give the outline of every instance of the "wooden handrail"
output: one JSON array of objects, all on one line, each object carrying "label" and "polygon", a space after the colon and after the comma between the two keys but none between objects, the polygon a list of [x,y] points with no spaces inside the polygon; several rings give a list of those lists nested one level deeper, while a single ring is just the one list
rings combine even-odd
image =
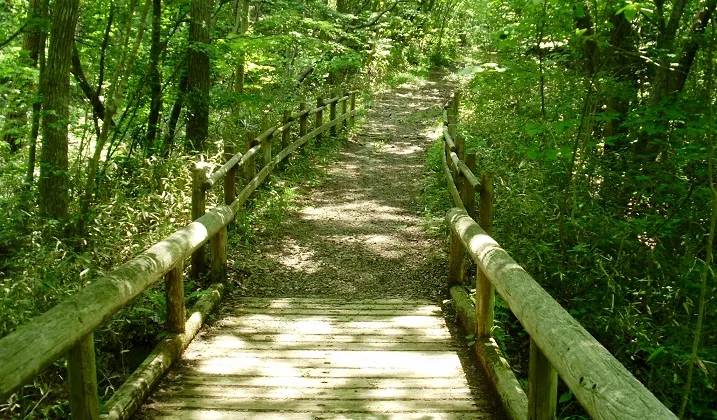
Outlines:
[{"label": "wooden handrail", "polygon": [[457,235],[471,259],[478,265],[536,344],[588,413],[595,419],[676,419],[675,415],[668,409],[595,339],[518,264],[463,210],[454,207],[448,212],[446,217],[452,232]]},{"label": "wooden handrail", "polygon": [[[212,242],[212,278],[222,281],[226,270],[226,243],[227,227],[251,195],[279,163],[311,139],[347,120],[353,121],[357,113],[355,106],[355,95],[352,93],[339,99],[351,102],[351,111],[342,113],[326,123],[320,123],[310,132],[306,133],[306,116],[312,113],[319,115],[328,105],[301,111],[296,118],[286,123],[289,114],[285,111],[281,126],[268,128],[256,138],[248,136],[247,141],[251,146],[247,152],[231,155],[233,147],[224,149],[229,161],[210,176],[206,176],[205,165],[197,165],[196,178],[201,180],[192,188],[204,192],[229,173],[236,175],[236,169],[244,165],[254,166],[253,159],[260,150],[264,151],[265,164],[259,173],[254,174],[247,184],[230,204],[218,206],[205,213],[197,208],[197,213],[204,213],[193,221],[106,275],[94,281],[74,295],[62,301],[46,312],[30,320],[0,340],[0,400],[7,400],[12,394],[58,359],[69,353],[72,366],[68,365],[73,382],[71,386],[73,416],[77,418],[96,418],[97,408],[96,378],[91,377],[94,370],[94,351],[93,332],[122,308],[166,275],[174,288],[180,282],[182,263],[208,242]],[[111,411],[108,418],[126,418],[149,389],[147,377],[154,380],[166,370],[168,364],[160,361],[140,365],[148,371],[131,375],[144,384],[123,385],[117,393],[122,398],[112,399],[105,409]],[[168,326],[176,334],[170,344],[161,344],[164,352],[177,352],[191,340],[190,333],[181,333],[183,326],[179,325],[182,311],[175,305],[184,305],[183,299],[175,296],[179,291],[173,289],[168,299],[173,319]],[[300,137],[272,158],[270,146],[255,143],[269,140],[275,132],[286,130],[297,121],[300,125]],[[152,357],[163,357],[154,350]],[[198,328],[192,327],[192,338]],[[218,282],[219,293],[224,290]]]},{"label": "wooden handrail", "polygon": [[456,168],[458,168],[462,174],[473,188],[476,191],[480,191],[481,185],[481,181],[477,178],[463,161],[459,159],[458,155],[454,152],[451,152],[450,156]]},{"label": "wooden handrail", "polygon": [[450,151],[456,151],[456,146],[451,135],[450,134],[447,126],[443,126],[443,135],[445,140],[449,147]]},{"label": "wooden handrail", "polygon": [[165,275],[179,262],[187,258],[197,249],[204,244],[233,218],[233,213],[228,206],[218,206],[203,216],[154,245],[133,259],[93,282],[72,296],[62,301],[46,312],[32,319],[0,340],[0,400],[7,400],[11,394],[69,351],[76,343],[99,327],[119,310]]},{"label": "wooden handrail", "polygon": [[[446,214],[451,233],[449,280],[452,284],[463,284],[463,263],[466,253],[477,265],[475,309],[475,336],[479,341],[490,338],[493,321],[494,293],[498,291],[530,336],[530,352],[528,410],[528,419],[546,419],[555,418],[557,399],[558,374],[591,416],[598,419],[676,419],[674,415],[570,315],[519,265],[490,236],[492,225],[492,178],[485,172],[480,180],[474,175],[475,155],[465,155],[463,143],[456,130],[459,96],[455,92],[444,106],[444,116],[442,158],[444,173],[455,207]],[[507,396],[503,403],[510,405],[517,402],[518,406],[508,406],[508,411],[512,413],[517,409],[525,410],[525,399],[510,399],[515,391],[499,389],[500,396]],[[481,191],[480,226],[474,219],[474,191]],[[486,365],[491,363],[478,345],[475,349]]]},{"label": "wooden handrail", "polygon": [[[349,102],[356,91],[352,91],[341,97],[337,97],[330,100],[326,101],[324,106],[311,109],[307,109],[290,115],[288,122],[272,127],[264,131],[255,138],[254,141],[260,143],[267,138],[278,133],[283,133],[294,125],[300,122],[301,118],[308,115],[323,111],[330,108],[332,102]],[[203,184],[204,190],[209,190],[231,170],[235,167],[239,167],[247,161],[241,160],[243,154],[240,152],[230,158],[224,165],[214,172],[211,175]],[[355,110],[355,105],[351,110]],[[244,154],[249,154],[249,151]],[[254,153],[258,152],[257,149]]]}]

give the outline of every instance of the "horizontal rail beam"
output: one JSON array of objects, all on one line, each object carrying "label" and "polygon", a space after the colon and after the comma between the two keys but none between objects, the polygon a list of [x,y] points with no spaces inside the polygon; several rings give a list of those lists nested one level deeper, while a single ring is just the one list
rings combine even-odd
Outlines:
[{"label": "horizontal rail beam", "polygon": [[[228,171],[232,169],[232,166],[241,167],[251,158],[261,150],[261,144],[257,144],[250,149],[245,154],[238,153],[218,170],[213,173],[202,185],[205,190],[209,190],[220,180],[225,176]],[[238,160],[231,166],[230,164],[238,155]]]},{"label": "horizontal rail beam", "polygon": [[443,135],[449,148],[451,152],[455,152],[457,149],[454,140],[450,134],[447,126],[443,126]]},{"label": "horizontal rail beam", "polygon": [[25,383],[31,380],[63,355],[83,337],[94,331],[119,310],[161,278],[180,261],[187,258],[233,219],[234,213],[228,206],[218,206],[198,219],[154,245],[131,260],[56,305],[46,312],[30,320],[0,341],[0,400],[4,401]]},{"label": "horizontal rail beam", "polygon": [[451,152],[451,158],[456,168],[458,168],[474,189],[479,191],[482,186],[481,181],[477,178],[463,161],[462,162],[455,152]]},{"label": "horizontal rail beam", "polygon": [[465,211],[465,207],[463,203],[459,193],[455,185],[455,181],[451,173],[445,151],[445,149],[441,151],[444,173],[449,191],[450,194],[454,201],[454,205],[461,209]]},{"label": "horizontal rail beam", "polygon": [[[75,346],[78,341],[98,328],[122,308],[160,279],[180,262],[186,259],[232,221],[235,214],[262,182],[266,179],[277,164],[310,139],[347,119],[356,115],[356,109],[317,128],[291,144],[274,157],[245,187],[230,205],[218,206],[146,250],[133,259],[94,281],[82,290],[62,301],[46,312],[30,320],[0,340],[0,401],[6,400],[23,385],[31,380]],[[241,166],[262,148],[257,144],[243,154],[236,154],[209,179],[201,187],[209,188],[226,174],[223,168],[231,169],[230,162],[237,166]],[[273,134],[278,129],[275,127],[264,132],[257,139]]]},{"label": "horizontal rail beam", "polygon": [[677,419],[675,415],[668,409],[593,337],[516,262],[463,210],[455,208],[448,212],[446,218],[453,232],[457,234],[471,258],[479,266],[528,333],[588,413],[596,419]]}]

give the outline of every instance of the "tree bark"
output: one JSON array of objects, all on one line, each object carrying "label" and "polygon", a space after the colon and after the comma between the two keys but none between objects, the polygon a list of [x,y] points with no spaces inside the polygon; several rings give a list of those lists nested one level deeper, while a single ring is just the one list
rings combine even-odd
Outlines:
[{"label": "tree bark", "polygon": [[156,141],[158,130],[159,119],[162,106],[162,93],[161,84],[162,80],[161,67],[159,62],[162,48],[161,39],[161,15],[162,9],[161,4],[161,0],[153,0],[153,12],[151,42],[150,57],[150,72],[149,76],[150,92],[151,97],[146,139],[148,150],[150,155],[154,153],[157,148]]},{"label": "tree bark", "polygon": [[200,152],[205,151],[208,135],[209,115],[210,64],[208,50],[210,42],[210,31],[212,0],[192,0],[190,16],[188,66],[188,118],[186,131],[189,149]]},{"label": "tree bark", "polygon": [[[42,36],[42,24],[40,20],[42,16],[42,4],[41,0],[29,0],[28,5],[28,14],[22,41],[22,50],[28,56],[21,56],[21,60],[22,66],[29,67],[37,67],[40,51],[40,44]],[[22,98],[19,102],[10,107],[10,111],[6,114],[3,139],[10,147],[11,152],[17,152],[20,148],[23,129],[27,122],[27,105]],[[21,83],[15,86],[22,92],[30,91],[34,89],[33,83]],[[38,101],[33,99],[33,105]]]},{"label": "tree bark", "polygon": [[[39,80],[36,97],[33,101],[32,112],[32,122],[29,142],[26,174],[25,178],[26,188],[30,188],[34,182],[34,173],[36,162],[37,139],[39,134],[41,117],[43,90],[43,83],[46,65],[45,48],[47,35],[46,30],[42,25],[37,28],[39,35],[39,41],[37,45],[37,61],[39,64]],[[40,0],[39,11],[34,9],[35,14],[32,17],[47,18],[49,0]],[[35,48],[34,38],[28,40],[26,44],[28,48]],[[33,9],[37,3],[33,1]],[[34,59],[32,51],[30,56]]]},{"label": "tree bark", "polygon": [[187,87],[187,79],[188,79],[186,71],[182,71],[182,75],[180,76],[180,80],[177,91],[177,95],[172,108],[167,126],[167,131],[163,140],[163,153],[165,158],[169,156],[175,135],[176,129],[184,102],[184,98]]},{"label": "tree bark", "polygon": [[68,142],[70,71],[74,33],[78,18],[79,0],[55,0],[53,11],[48,60],[43,95],[43,104],[45,115],[42,122],[43,138],[40,163],[39,202],[40,215],[55,219],[64,218],[67,214],[69,202]]}]

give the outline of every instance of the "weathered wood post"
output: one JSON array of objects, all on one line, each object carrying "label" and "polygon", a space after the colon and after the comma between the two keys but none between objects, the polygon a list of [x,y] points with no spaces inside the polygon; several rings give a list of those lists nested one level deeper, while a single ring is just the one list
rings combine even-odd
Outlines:
[{"label": "weathered wood post", "polygon": [[168,332],[180,334],[185,332],[186,314],[183,277],[183,271],[184,265],[182,260],[165,275],[166,287],[166,309],[167,313],[166,322],[166,328]]},{"label": "weathered wood post", "polygon": [[67,364],[69,400],[73,419],[79,419],[83,420],[88,419],[95,420],[99,420],[99,404],[97,386],[96,365],[93,333],[90,333],[76,344],[67,354]]},{"label": "weathered wood post", "polygon": [[[224,184],[224,190],[225,204],[228,205],[234,201],[236,197],[236,181],[237,169],[236,165],[228,171],[223,180]],[[225,142],[224,147],[224,158],[225,162],[229,161],[233,157],[236,152],[234,144],[230,142]]]},{"label": "weathered wood post", "polygon": [[330,135],[331,137],[335,137],[337,133],[336,121],[337,103],[338,100],[335,100],[330,103],[330,116],[329,114],[331,124],[333,125],[330,127]]},{"label": "weathered wood post", "polygon": [[[196,162],[193,171],[192,194],[192,207],[191,220],[195,220],[205,214],[206,208],[206,194],[203,185],[207,178],[207,171],[209,167],[206,162]],[[205,270],[205,247],[201,247],[192,254],[191,261],[191,277],[197,280]]]},{"label": "weathered wood post", "polygon": [[[448,133],[451,138],[456,145],[456,149],[458,148],[457,127],[455,123],[455,118],[454,109],[451,105],[447,110],[448,129]],[[448,164],[452,169],[452,175],[455,183],[459,182],[457,177],[459,172],[457,166]],[[450,155],[450,150],[448,150],[448,161],[451,162]]]},{"label": "weathered wood post", "polygon": [[210,277],[212,282],[224,283],[226,281],[227,261],[227,241],[228,235],[226,226],[225,226],[217,232],[210,240],[211,255],[212,257],[211,264]]},{"label": "weathered wood post", "polygon": [[[283,129],[282,134],[282,138],[281,142],[282,146],[282,150],[288,146],[290,134],[291,129],[288,127]],[[282,121],[283,127],[291,121],[291,109],[284,109]]]},{"label": "weathered wood post", "polygon": [[[307,114],[301,115],[299,119],[299,137],[302,137],[306,135],[307,131],[307,126],[308,112]],[[299,112],[302,113],[306,110],[307,110],[308,106],[306,102],[301,102],[299,106]]]},{"label": "weathered wood post", "polygon": [[[245,182],[248,184],[256,175],[256,169],[255,156],[250,156],[252,157],[247,158],[246,162],[244,166],[244,172]],[[251,132],[247,132],[245,143],[245,149],[247,153],[255,144],[255,135]]]},{"label": "weathered wood post", "polygon": [[[320,110],[316,112],[315,123],[315,129],[319,129],[323,124],[323,110]],[[320,108],[324,106],[324,102],[323,98],[319,97],[317,99],[317,108]],[[315,137],[317,142],[321,140],[322,138],[322,134],[320,131]]]},{"label": "weathered wood post", "polygon": [[530,344],[529,374],[528,417],[529,420],[552,420],[556,419],[557,399],[558,375],[548,360],[536,344],[532,338]]},{"label": "weathered wood post", "polygon": [[455,118],[455,120],[453,123],[457,124],[460,119],[460,92],[456,90],[453,95],[452,102],[453,114]]},{"label": "weathered wood post", "polygon": [[[475,190],[473,186],[466,180],[464,180],[461,191],[461,196],[462,200],[467,212],[471,218],[476,219],[475,198]],[[476,172],[476,153],[469,153],[465,155],[464,162],[474,175]]]},{"label": "weathered wood post", "polygon": [[[490,335],[493,324],[494,315],[495,293],[493,286],[484,274],[483,270],[479,269],[477,278],[476,291],[476,337],[486,337]],[[492,175],[483,172],[480,193],[480,225],[485,230],[488,235],[492,235],[493,211],[493,184]]]},{"label": "weathered wood post", "polygon": [[348,122],[346,118],[347,109],[348,105],[349,97],[348,99],[349,93],[348,91],[344,91],[342,104],[341,113],[343,119],[343,123],[342,124],[345,129],[348,125]]},{"label": "weathered wood post", "polygon": [[465,251],[459,235],[451,229],[449,261],[449,286],[462,285],[464,281],[464,268],[463,264],[465,257]]},{"label": "weathered wood post", "polygon": [[261,140],[262,160],[262,168],[269,164],[272,158],[272,148],[273,134],[264,135],[270,126],[269,121],[269,114],[265,113],[261,123],[261,136],[263,136]]},{"label": "weathered wood post", "polygon": [[352,113],[351,117],[350,118],[350,122],[352,125],[355,121],[355,113],[354,115],[355,107],[355,92],[352,91],[350,94],[350,110]]}]

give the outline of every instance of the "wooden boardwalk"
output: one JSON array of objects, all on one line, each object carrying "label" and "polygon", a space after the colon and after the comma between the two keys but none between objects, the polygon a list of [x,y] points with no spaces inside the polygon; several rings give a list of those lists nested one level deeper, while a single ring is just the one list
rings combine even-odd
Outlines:
[{"label": "wooden boardwalk", "polygon": [[176,419],[463,419],[494,418],[489,414],[482,414],[481,409],[492,404],[474,393],[469,387],[453,341],[439,307],[426,302],[411,302],[403,300],[366,300],[241,298],[223,304],[223,312],[214,324],[190,344],[178,366],[173,369],[141,411],[141,418]]}]

